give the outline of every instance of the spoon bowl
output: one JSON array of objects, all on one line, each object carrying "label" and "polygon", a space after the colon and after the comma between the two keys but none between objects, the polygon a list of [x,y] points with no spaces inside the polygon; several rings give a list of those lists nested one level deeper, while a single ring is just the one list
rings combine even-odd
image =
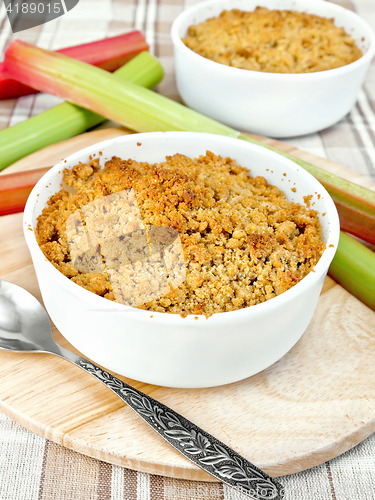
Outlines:
[{"label": "spoon bowl", "polygon": [[37,299],[24,289],[6,281],[0,280],[0,349],[15,351],[31,351],[48,352],[58,345],[53,341],[51,326],[49,318],[45,310]]}]

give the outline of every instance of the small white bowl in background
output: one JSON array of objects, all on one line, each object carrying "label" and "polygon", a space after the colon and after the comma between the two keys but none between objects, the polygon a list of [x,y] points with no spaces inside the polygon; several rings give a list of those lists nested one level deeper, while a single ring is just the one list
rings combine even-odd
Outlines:
[{"label": "small white bowl in background", "polygon": [[[180,94],[187,106],[236,129],[279,138],[297,136],[315,132],[333,125],[347,114],[357,100],[358,94],[375,51],[375,36],[371,27],[361,18],[351,11],[327,1],[313,0],[211,0],[196,5],[182,12],[173,23],[171,33],[174,50],[177,86]],[[276,9],[301,11],[329,18],[334,18],[335,26],[344,27],[347,33],[352,35],[363,54],[361,58],[351,64],[335,69],[319,72],[303,74],[283,74],[259,72],[230,67],[204,58],[185,46],[181,39],[185,37],[189,26],[197,24],[209,18],[217,16],[224,10],[239,9],[251,12],[258,6]]]},{"label": "small white bowl in background", "polygon": [[[159,385],[187,388],[216,386],[240,380],[259,372],[274,363],[290,350],[306,329],[313,315],[328,268],[335,254],[339,237],[339,222],[335,205],[327,192],[317,180],[293,162],[269,150],[241,140],[214,135],[185,132],[169,132],[127,135],[91,146],[72,155],[51,169],[35,186],[27,202],[24,214],[24,233],[32,258],[45,306],[53,322],[70,343],[92,360],[117,373],[138,380]],[[79,162],[88,162],[90,156],[102,152],[101,163],[115,155],[124,159],[130,158],[151,163],[164,161],[166,156],[181,153],[193,158],[206,153],[207,149],[225,158],[229,156],[248,169],[253,176],[261,175],[284,191],[289,200],[304,203],[303,196],[313,195],[314,208],[321,214],[320,218],[327,247],[314,270],[288,291],[264,303],[235,311],[215,314],[211,317],[188,315],[185,319],[178,315],[142,310],[113,302],[88,291],[66,278],[46,259],[37,243],[34,232],[37,220],[51,195],[61,190],[63,168],[71,168]],[[296,194],[290,190],[295,182]]]}]

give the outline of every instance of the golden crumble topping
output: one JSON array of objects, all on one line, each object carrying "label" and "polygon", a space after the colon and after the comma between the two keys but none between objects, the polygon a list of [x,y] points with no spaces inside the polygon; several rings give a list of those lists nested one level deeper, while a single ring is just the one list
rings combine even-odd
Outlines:
[{"label": "golden crumble topping", "polygon": [[276,73],[309,73],[337,68],[355,61],[361,57],[362,53],[351,36],[345,32],[344,28],[334,26],[334,20],[302,12],[283,10],[270,10],[264,7],[258,7],[251,12],[237,10],[223,11],[220,16],[211,18],[199,24],[190,26],[186,37],[182,40],[191,50],[204,57],[219,63],[238,68],[256,71]]},{"label": "golden crumble topping", "polygon": [[[260,303],[279,295],[297,283],[311,271],[325,249],[317,212],[310,208],[288,201],[283,192],[271,185],[262,177],[251,177],[248,171],[230,158],[223,158],[207,151],[206,155],[195,159],[177,154],[156,165],[112,157],[100,171],[99,160],[77,165],[71,170],[64,170],[64,182],[76,192],[63,189],[51,197],[47,206],[39,217],[36,232],[37,241],[45,255],[60,272],[79,285],[94,293],[111,300],[117,300],[116,289],[118,282],[110,277],[122,268],[127,283],[133,280],[134,288],[122,293],[123,302],[147,310],[171,313],[205,315],[239,309]],[[149,278],[150,266],[160,274],[164,262],[157,257],[163,246],[173,242],[173,230],[178,235],[183,255],[184,281],[172,280],[171,270],[163,286]],[[129,194],[126,200],[132,211],[124,225],[119,219],[117,205],[120,193],[129,193],[134,192],[134,201]],[[139,252],[148,245],[151,236],[156,251],[145,261]],[[102,239],[109,226],[116,237],[111,240]],[[177,253],[171,252],[169,261],[172,266],[178,261]],[[72,227],[78,246],[72,248]],[[151,295],[144,292],[146,281],[152,291]],[[132,264],[131,272],[124,265],[124,259]],[[89,228],[91,249],[85,238]],[[80,256],[80,248],[86,249],[85,254]],[[135,237],[127,239],[125,232]],[[132,298],[138,292],[138,302]],[[137,209],[141,219],[137,223]],[[111,200],[106,206],[104,200]]]}]

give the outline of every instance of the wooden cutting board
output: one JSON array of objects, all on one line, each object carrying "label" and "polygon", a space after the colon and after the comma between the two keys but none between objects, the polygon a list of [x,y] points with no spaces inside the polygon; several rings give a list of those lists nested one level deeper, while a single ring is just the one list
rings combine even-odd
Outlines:
[{"label": "wooden cutting board", "polygon": [[[293,349],[274,365],[261,373],[240,382],[216,388],[183,390],[160,387],[120,378],[176,410],[230,446],[273,476],[291,474],[316,465],[333,458],[354,446],[375,431],[375,313],[327,277],[316,312],[307,331]],[[0,352],[0,410],[31,431],[81,453],[115,464],[155,474],[194,480],[214,480],[169,446],[113,394],[87,374],[56,356],[45,354],[23,354]],[[41,299],[34,271],[22,233],[22,213],[0,218],[0,277],[22,286]],[[90,144],[125,133],[125,129],[106,129],[86,134],[36,153],[7,169],[5,173],[52,165],[69,154]],[[294,149],[284,144],[267,139],[267,142],[349,179],[375,189],[375,185],[337,164]],[[54,334],[58,343],[74,350],[55,328]]]}]

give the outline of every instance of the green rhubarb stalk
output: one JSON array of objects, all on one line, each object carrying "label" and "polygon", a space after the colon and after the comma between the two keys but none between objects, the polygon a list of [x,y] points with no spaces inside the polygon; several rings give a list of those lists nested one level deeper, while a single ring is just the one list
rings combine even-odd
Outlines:
[{"label": "green rhubarb stalk", "polygon": [[[88,110],[66,102],[13,126],[0,131],[0,171],[20,159],[47,146],[63,141],[79,134],[105,121],[105,117]],[[153,88],[160,82],[163,76],[163,69],[159,61],[147,52],[143,52],[115,72],[119,81],[130,81],[142,87]]]},{"label": "green rhubarb stalk", "polygon": [[156,93],[120,79],[99,69],[59,54],[41,49],[21,41],[14,41],[7,49],[4,65],[4,69],[9,75],[37,88],[64,98],[79,105],[101,114],[138,132],[179,130],[212,133],[242,139],[272,150],[292,160],[315,176],[328,190],[336,203],[341,219],[341,228],[350,231],[369,242],[375,244],[375,193],[367,189],[345,180],[320,168],[267,145],[254,138],[242,135],[237,131]]},{"label": "green rhubarb stalk", "polygon": [[329,269],[329,274],[332,278],[369,307],[375,310],[375,253],[341,230],[339,243],[337,251]]},{"label": "green rhubarb stalk", "polygon": [[69,101],[91,110],[139,132],[180,130],[202,132],[209,132],[238,138],[238,132],[165,97],[128,81],[124,81],[115,74],[111,74],[98,68],[60,54],[42,49],[30,44],[18,40],[8,45],[3,69],[4,73],[36,88],[64,98]]}]

